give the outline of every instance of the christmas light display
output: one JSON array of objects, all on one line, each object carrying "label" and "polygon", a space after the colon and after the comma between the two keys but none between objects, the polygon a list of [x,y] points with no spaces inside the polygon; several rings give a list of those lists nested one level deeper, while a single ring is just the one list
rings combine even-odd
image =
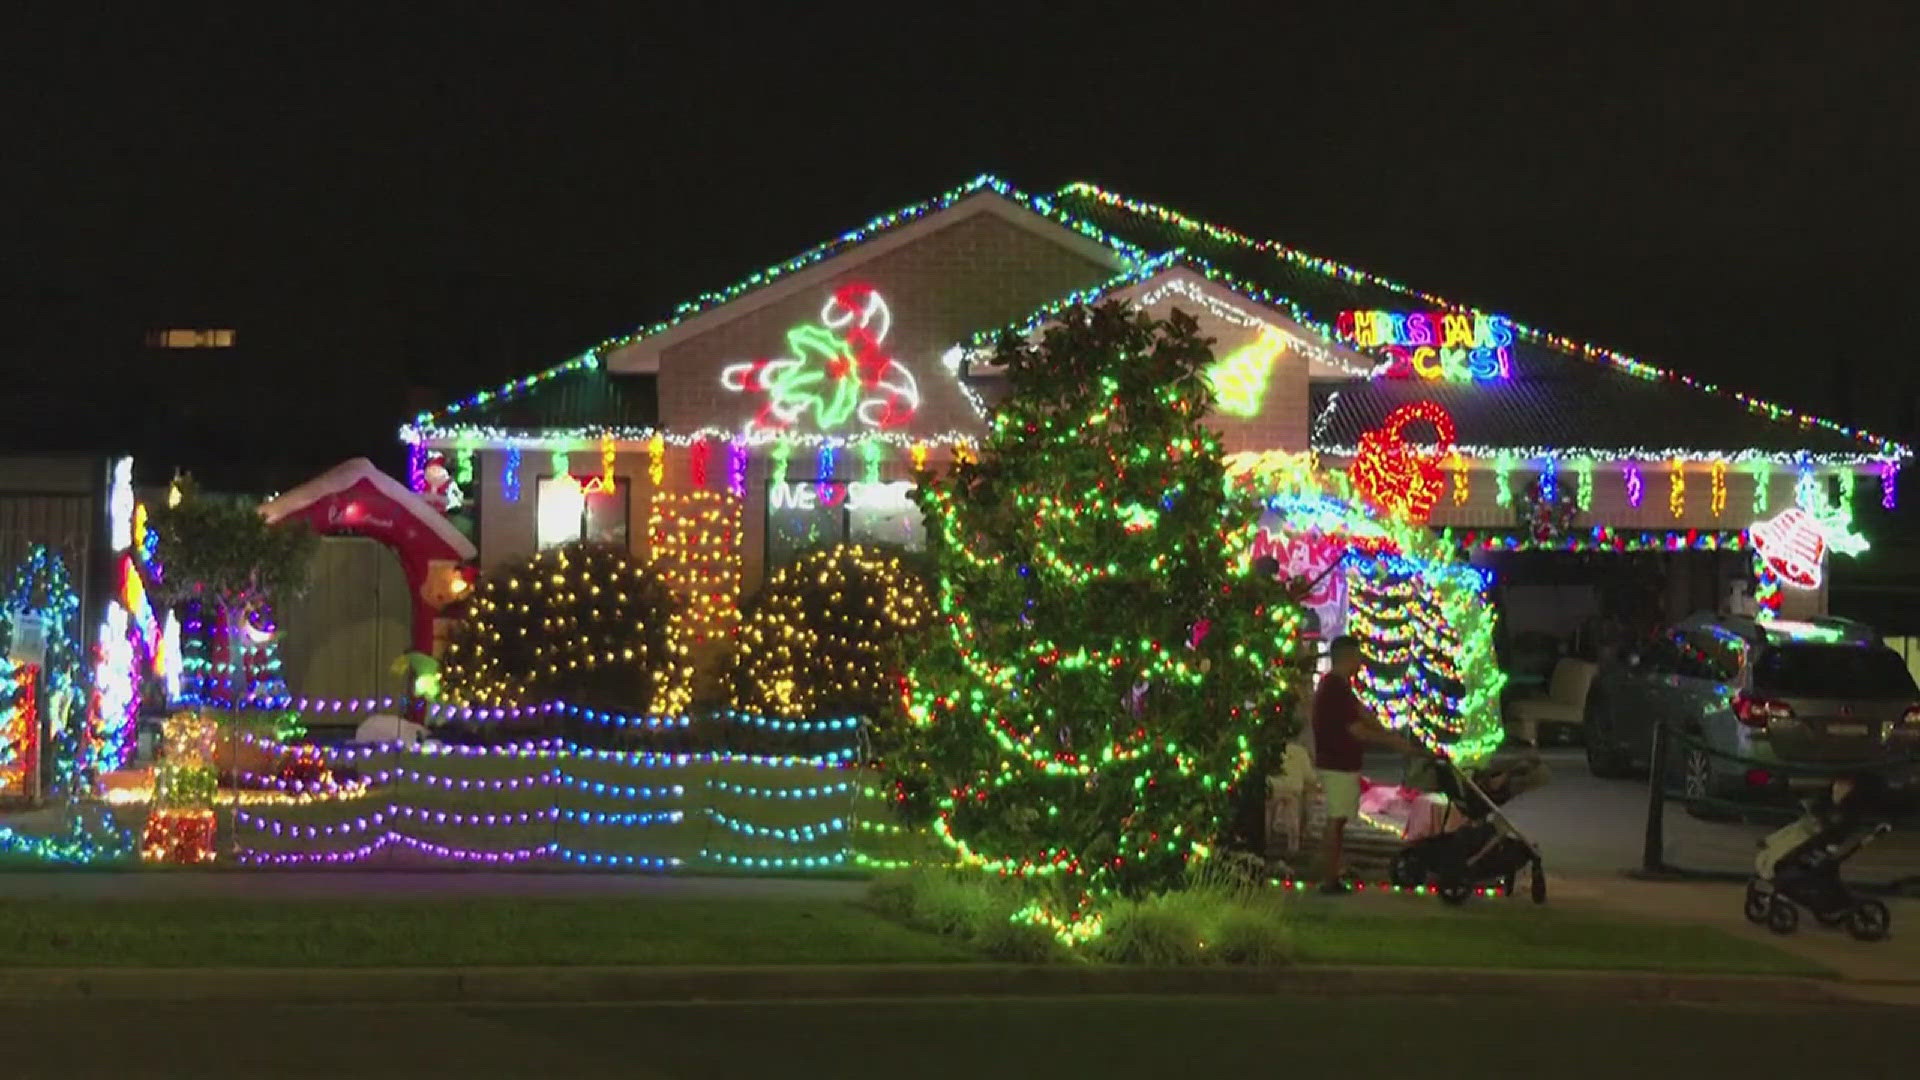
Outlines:
[{"label": "christmas light display", "polygon": [[1754,524],[1749,531],[1752,544],[1769,569],[1785,584],[1796,588],[1811,590],[1819,587],[1827,543],[1822,531],[1810,515],[1797,507],[1787,509],[1772,519]]},{"label": "christmas light display", "polygon": [[1627,500],[1630,507],[1637,508],[1641,505],[1644,494],[1644,483],[1641,471],[1637,463],[1630,462],[1624,467],[1623,476]]},{"label": "christmas light display", "polygon": [[1458,506],[1464,506],[1470,498],[1470,486],[1468,465],[1466,459],[1456,450],[1449,456],[1449,463],[1453,476],[1453,485],[1452,492],[1454,504]]},{"label": "christmas light display", "polygon": [[[657,489],[664,483],[666,443],[664,437],[656,432],[647,442],[647,449],[649,465],[649,481]],[[603,435],[603,445],[612,446],[612,440],[610,435]]]},{"label": "christmas light display", "polygon": [[675,606],[667,588],[653,572],[632,562],[623,550],[575,542],[551,548],[521,562],[498,567],[483,577],[469,605],[469,615],[448,643],[441,683],[449,705],[501,706],[558,699],[601,707],[617,704],[655,715],[680,713],[690,699],[691,668],[682,646],[671,640],[671,621]]},{"label": "christmas light display", "polygon": [[818,325],[797,326],[786,333],[788,356],[727,365],[721,373],[722,387],[733,392],[766,394],[766,400],[747,430],[782,431],[805,422],[820,432],[834,432],[851,422],[876,431],[903,426],[920,406],[918,383],[907,367],[882,349],[891,328],[891,312],[883,298],[870,285],[852,284],[838,287],[823,305]]},{"label": "christmas light display", "polygon": [[[1361,696],[1388,723],[1446,750],[1454,760],[1468,764],[1489,755],[1505,737],[1499,702],[1506,680],[1493,649],[1495,614],[1488,593],[1489,577],[1460,561],[1460,545],[1449,531],[1436,532],[1404,520],[1379,517],[1364,509],[1347,474],[1318,470],[1311,455],[1238,455],[1228,464],[1231,484],[1264,494],[1266,505],[1278,515],[1290,536],[1313,536],[1345,547],[1349,624],[1341,629],[1361,637],[1373,671],[1375,665],[1398,665],[1356,685]],[[1405,665],[1418,665],[1419,675],[1407,679]],[[1369,592],[1357,598],[1351,594],[1362,587]]]},{"label": "christmas light display", "polygon": [[1503,317],[1453,312],[1430,312],[1342,311],[1336,318],[1335,329],[1341,338],[1364,348],[1379,348],[1388,358],[1381,377],[1460,381],[1482,381],[1511,378],[1511,358],[1509,350],[1515,339],[1511,323]]},{"label": "christmas light display", "polygon": [[1591,512],[1593,504],[1594,484],[1594,462],[1589,458],[1582,458],[1576,466],[1578,480],[1577,497],[1577,508],[1583,512]]},{"label": "christmas light display", "polygon": [[1275,361],[1286,349],[1288,341],[1276,331],[1263,327],[1254,340],[1230,353],[1207,369],[1206,376],[1215,393],[1216,404],[1222,413],[1239,417],[1251,417],[1259,415],[1263,407],[1269,378]]},{"label": "christmas light display", "polygon": [[521,494],[520,477],[521,453],[518,446],[507,448],[502,468],[501,481],[503,499],[509,503],[518,503]]},{"label": "christmas light display", "polygon": [[1496,491],[1496,505],[1506,507],[1511,505],[1512,499],[1510,482],[1511,460],[1506,454],[1495,457],[1494,468],[1494,476]]},{"label": "christmas light display", "polygon": [[686,656],[693,648],[730,637],[739,617],[738,601],[742,574],[741,500],[731,495],[698,489],[682,493],[656,491],[650,505],[649,531],[652,568],[677,600],[670,618],[675,651]]},{"label": "christmas light display", "polygon": [[1711,463],[1710,492],[1710,511],[1715,518],[1720,517],[1724,511],[1727,498],[1726,483],[1727,462],[1716,459]]},{"label": "christmas light display", "polygon": [[[1057,192],[1051,207],[1068,211],[1078,200],[1121,209],[1171,229],[1268,256],[1285,265],[1355,285],[1387,290],[1448,312],[1483,317],[1474,308],[1329,259],[1307,254],[1272,240],[1257,240],[1226,228],[1194,219],[1164,207],[1128,198],[1079,181]],[[1506,319],[1515,340],[1545,346],[1648,381],[1676,383],[1702,393],[1733,400],[1752,412],[1801,427],[1822,429],[1863,444],[1860,453],[1827,455],[1832,463],[1855,463],[1866,460],[1903,459],[1911,455],[1911,448],[1871,432],[1799,412],[1677,372],[1665,370],[1619,352]],[[1592,456],[1602,460],[1633,456],[1660,458],[1672,456],[1665,453],[1629,455],[1617,451],[1588,454],[1584,449],[1558,448],[1568,456]],[[1768,457],[1786,461],[1795,455],[1754,450],[1734,457],[1736,461]],[[1471,447],[1465,449],[1476,456],[1491,456]],[[1316,326],[1331,337],[1336,328]]]},{"label": "christmas light display", "polygon": [[1751,469],[1753,480],[1753,495],[1752,510],[1756,516],[1767,513],[1769,507],[1772,464],[1768,462],[1756,462]]},{"label": "christmas light display", "polygon": [[1897,477],[1901,466],[1898,461],[1882,461],[1878,469],[1882,489],[1881,502],[1883,509],[1892,510],[1897,506]]},{"label": "christmas light display", "polygon": [[53,761],[54,786],[58,791],[76,794],[92,794],[96,781],[99,760],[86,718],[88,696],[82,681],[80,647],[77,640],[81,599],[60,556],[49,548],[35,544],[15,570],[3,605],[10,638],[19,614],[39,617],[44,643],[44,655],[38,676],[41,718],[49,737]]},{"label": "christmas light display", "polygon": [[8,691],[4,714],[0,714],[0,795],[15,797],[31,794],[34,779],[39,769],[40,722],[38,707],[39,688],[38,684],[39,666],[35,664],[16,664],[0,658],[0,679],[4,679]]},{"label": "christmas light display", "polygon": [[[1288,731],[1288,664],[1302,619],[1281,582],[1248,573],[1258,503],[1228,493],[1219,441],[1203,420],[1213,392],[1201,374],[1212,361],[1192,319],[1177,313],[1165,323],[1117,304],[1067,311],[1035,341],[1008,339],[993,360],[1012,385],[978,453],[916,489],[937,574],[935,633],[910,661],[910,745],[897,765],[904,780],[927,787],[932,830],[964,865],[1046,887],[1045,909],[1079,913],[1103,894],[1156,892],[1182,880],[1189,862],[1205,856],[1254,761],[1277,753]],[[1129,369],[1149,358],[1163,377],[1142,381]]]},{"label": "christmas light display", "polygon": [[1673,517],[1677,519],[1683,516],[1685,505],[1685,463],[1680,457],[1673,457],[1669,463],[1669,509]]},{"label": "christmas light display", "polygon": [[215,763],[218,724],[212,718],[192,713],[178,713],[163,724],[163,743],[155,774],[155,796],[140,847],[142,861],[182,864],[210,863],[215,857],[215,814],[213,806],[219,778]]},{"label": "christmas light display", "polygon": [[1471,551],[1499,551],[1614,552],[1749,551],[1745,533],[1695,530],[1663,532],[1618,530],[1607,527],[1597,527],[1589,530],[1569,530],[1559,535],[1541,539],[1527,533],[1484,532],[1479,530],[1447,531],[1442,538]]},{"label": "christmas light display", "polygon": [[1580,514],[1578,495],[1560,491],[1551,458],[1547,460],[1542,471],[1528,487],[1516,508],[1519,526],[1538,543],[1549,543],[1574,527]]},{"label": "christmas light display", "polygon": [[[1452,453],[1455,432],[1451,417],[1442,407],[1428,400],[1401,406],[1388,415],[1380,428],[1363,434],[1351,469],[1356,489],[1369,504],[1385,514],[1402,516],[1413,522],[1426,522],[1444,487],[1441,462]],[[1435,429],[1435,441],[1431,447],[1416,446],[1408,442],[1403,434],[1410,425],[1428,423]]]},{"label": "christmas light display", "polygon": [[734,708],[797,720],[851,713],[877,718],[896,710],[903,674],[891,653],[897,642],[927,627],[933,609],[924,583],[893,554],[878,548],[844,544],[805,554],[773,575],[755,601],[743,625],[733,680]]},{"label": "christmas light display", "polygon": [[692,444],[689,455],[689,478],[693,487],[697,489],[703,489],[708,486],[709,472],[709,462],[711,454],[710,440],[702,439]]}]

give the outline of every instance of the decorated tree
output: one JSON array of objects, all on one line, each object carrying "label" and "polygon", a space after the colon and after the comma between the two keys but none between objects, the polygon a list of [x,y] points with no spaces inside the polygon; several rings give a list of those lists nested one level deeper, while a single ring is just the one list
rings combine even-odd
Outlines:
[{"label": "decorated tree", "polygon": [[925,512],[936,571],[937,629],[911,665],[912,781],[927,785],[933,831],[967,864],[1045,887],[1025,914],[1069,938],[1095,932],[1089,906],[1106,894],[1143,895],[1177,886],[1193,860],[1207,858],[1240,783],[1264,783],[1252,764],[1290,737],[1288,661],[1302,616],[1287,583],[1250,572],[1257,503],[1228,492],[1219,439],[1205,423],[1215,392],[1204,374],[1213,357],[1194,320],[1178,312],[1166,321],[1111,304],[1070,310],[1036,341],[1004,337],[993,360],[1006,370],[1011,390],[983,444],[942,476],[922,475],[916,497]]},{"label": "decorated tree", "polygon": [[278,670],[273,609],[305,593],[318,540],[317,534],[299,522],[268,523],[251,502],[203,495],[188,479],[177,480],[168,505],[152,512],[151,524],[157,537],[156,561],[163,569],[148,590],[162,607],[177,607],[197,624],[206,647],[202,662],[212,670],[196,673],[210,703],[243,704],[255,698],[285,696],[286,688]]},{"label": "decorated tree", "polygon": [[905,678],[897,648],[902,638],[914,638],[927,624],[932,609],[925,583],[893,552],[870,546],[841,544],[808,553],[776,572],[749,608],[741,629],[733,685],[733,704],[738,709],[786,719],[817,719],[856,716],[873,722],[897,713]]},{"label": "decorated tree", "polygon": [[669,590],[652,570],[633,561],[624,550],[609,545],[575,542],[547,549],[521,562],[501,566],[484,575],[470,603],[468,616],[448,642],[439,691],[448,703],[511,707],[556,701],[596,708],[659,715],[677,714],[689,704],[692,669],[686,646],[675,644],[669,632],[674,606]]}]

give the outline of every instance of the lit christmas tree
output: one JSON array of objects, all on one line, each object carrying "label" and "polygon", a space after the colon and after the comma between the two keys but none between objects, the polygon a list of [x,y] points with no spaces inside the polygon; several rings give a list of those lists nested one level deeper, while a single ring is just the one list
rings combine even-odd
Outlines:
[{"label": "lit christmas tree", "polygon": [[1265,783],[1251,771],[1257,757],[1276,753],[1290,735],[1288,661],[1302,614],[1283,583],[1251,572],[1250,555],[1259,509],[1252,499],[1228,493],[1219,439],[1204,423],[1215,393],[1203,374],[1213,358],[1193,319],[1177,312],[1165,322],[1111,304],[1069,312],[1036,343],[1006,337],[996,353],[1012,388],[983,445],[942,476],[923,476],[916,497],[925,511],[936,574],[936,632],[910,668],[914,747],[908,777],[927,786],[933,830],[966,864],[1045,887],[1025,915],[1072,939],[1098,932],[1088,908],[1106,894],[1142,895],[1177,886],[1192,861],[1208,856],[1241,782]]}]

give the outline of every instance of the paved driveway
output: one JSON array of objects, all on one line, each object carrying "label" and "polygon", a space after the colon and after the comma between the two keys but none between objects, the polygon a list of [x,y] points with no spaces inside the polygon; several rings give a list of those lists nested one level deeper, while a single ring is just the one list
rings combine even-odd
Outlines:
[{"label": "paved driveway", "polygon": [[[1550,750],[1542,753],[1553,774],[1548,785],[1515,799],[1507,808],[1510,817],[1543,848],[1550,869],[1583,875],[1611,874],[1641,865],[1648,802],[1646,780],[1601,780],[1590,776],[1580,750]],[[1704,821],[1689,815],[1681,804],[1669,801],[1665,813],[1665,855],[1667,864],[1685,869],[1740,873],[1750,872],[1757,842],[1779,826],[1772,824]],[[1848,879],[1878,882],[1920,876],[1920,821],[1909,820],[1847,864]],[[1386,759],[1370,763],[1369,775],[1391,780],[1401,775],[1399,763]]]}]

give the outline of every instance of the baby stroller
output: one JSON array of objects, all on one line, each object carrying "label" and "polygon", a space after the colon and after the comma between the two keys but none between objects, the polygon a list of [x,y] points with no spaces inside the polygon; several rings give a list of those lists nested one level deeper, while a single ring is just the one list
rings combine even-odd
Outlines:
[{"label": "baby stroller", "polygon": [[1395,856],[1389,867],[1389,881],[1401,887],[1432,885],[1443,900],[1452,905],[1463,904],[1477,888],[1497,885],[1511,896],[1520,870],[1530,868],[1531,897],[1536,904],[1546,902],[1547,888],[1540,851],[1498,808],[1525,786],[1521,771],[1530,767],[1526,762],[1481,773],[1480,783],[1450,761],[1440,763],[1434,784],[1466,822],[1460,827],[1410,843]]},{"label": "baby stroller", "polygon": [[1796,930],[1801,906],[1809,910],[1823,927],[1843,925],[1856,940],[1873,941],[1885,938],[1890,930],[1890,911],[1881,901],[1857,896],[1840,880],[1840,866],[1866,845],[1892,829],[1886,822],[1866,824],[1857,810],[1872,785],[1872,778],[1836,781],[1829,793],[1806,803],[1803,817],[1763,840],[1745,896],[1745,917],[1784,935]]}]

